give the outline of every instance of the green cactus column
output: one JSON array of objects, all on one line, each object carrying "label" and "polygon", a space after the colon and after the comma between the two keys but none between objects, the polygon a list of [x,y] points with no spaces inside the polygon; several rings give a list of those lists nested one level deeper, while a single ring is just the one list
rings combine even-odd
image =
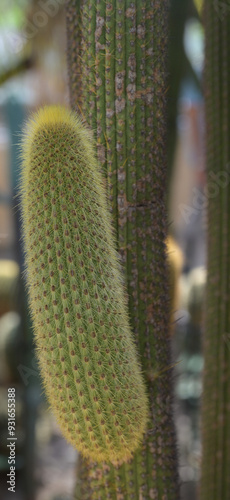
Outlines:
[{"label": "green cactus column", "polygon": [[202,475],[200,493],[200,500],[228,500],[230,493],[230,343],[230,230],[229,220],[230,200],[230,60],[229,52],[230,42],[230,10],[228,5],[223,2],[211,2],[207,0],[204,6],[204,20],[206,32],[206,53],[205,86],[207,141],[207,190],[209,199],[208,218],[208,271],[204,349],[205,362],[203,406],[202,414],[203,446]]},{"label": "green cactus column", "polygon": [[167,221],[165,197],[166,187],[166,127],[167,71],[168,1],[92,0],[69,0],[66,7],[67,17],[68,63],[71,104],[73,108],[81,108],[85,118],[95,133],[97,144],[98,160],[107,181],[108,200],[113,217],[119,251],[124,264],[129,298],[129,313],[133,330],[141,357],[142,367],[148,389],[150,404],[150,424],[141,447],[131,462],[116,468],[107,463],[102,465],[82,460],[79,465],[79,482],[75,496],[82,500],[91,499],[138,500],[143,499],[178,500],[177,456],[171,402],[171,390],[172,374],[169,343],[169,297],[168,290],[169,272],[166,265],[165,241],[167,229]]}]

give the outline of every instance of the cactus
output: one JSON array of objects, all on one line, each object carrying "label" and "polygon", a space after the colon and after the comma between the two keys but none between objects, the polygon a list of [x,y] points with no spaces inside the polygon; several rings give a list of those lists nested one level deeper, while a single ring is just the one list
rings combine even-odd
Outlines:
[{"label": "cactus", "polygon": [[95,499],[159,499],[178,500],[177,455],[171,405],[171,385],[172,373],[169,342],[169,272],[167,267],[165,243],[167,228],[166,204],[165,200],[166,186],[166,129],[167,55],[168,1],[105,0],[68,0],[66,4],[67,24],[67,52],[71,105],[73,109],[79,109],[95,134],[98,162],[106,179],[108,198],[116,232],[117,245],[124,265],[129,301],[129,312],[139,351],[151,406],[151,416],[147,432],[139,449],[129,463],[115,468],[108,463],[98,464],[88,460],[80,460],[78,467],[79,480],[76,490],[76,497],[82,500]]},{"label": "cactus", "polygon": [[23,217],[23,228],[26,256],[27,281],[40,367],[48,399],[66,439],[86,457],[99,461],[106,460],[116,464],[128,460],[139,444],[146,426],[148,410],[147,397],[129,325],[126,302],[117,251],[115,251],[110,217],[107,207],[103,182],[97,167],[91,135],[76,115],[61,107],[50,106],[42,109],[30,119],[25,131],[22,148],[22,158],[21,198]]},{"label": "cactus", "polygon": [[[206,35],[205,92],[205,100],[207,133],[206,152],[207,164],[207,190],[209,194],[207,235],[208,233],[208,257],[205,314],[204,351],[205,366],[204,370],[202,416],[202,424],[203,452],[201,474],[200,500],[228,500],[230,493],[230,356],[230,307],[229,284],[230,255],[229,238],[230,234],[229,219],[229,204],[230,194],[229,173],[230,151],[229,147],[230,127],[230,72],[229,57],[230,35],[230,10],[228,5],[223,2],[212,2],[205,0],[203,15]],[[223,8],[222,15],[218,8]],[[213,196],[213,186],[216,192]]]}]

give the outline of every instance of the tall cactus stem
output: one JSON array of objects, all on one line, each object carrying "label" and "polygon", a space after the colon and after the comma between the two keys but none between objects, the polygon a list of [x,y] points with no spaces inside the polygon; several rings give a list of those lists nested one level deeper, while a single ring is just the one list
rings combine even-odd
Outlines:
[{"label": "tall cactus stem", "polygon": [[[67,45],[67,58],[68,68],[72,68],[71,69],[68,74],[69,81],[70,95],[70,99],[71,107],[77,111],[81,113],[82,111],[82,80],[79,73],[80,69],[79,61],[81,60],[81,49],[82,29],[80,21],[81,18],[80,13],[80,4],[74,0],[68,0],[68,8],[66,13],[67,17],[68,30]],[[79,97],[76,101],[76,94]]]},{"label": "tall cactus stem", "polygon": [[[229,284],[230,262],[229,236],[230,232],[229,223],[229,201],[230,197],[229,178],[230,152],[229,144],[230,128],[230,73],[229,58],[230,28],[230,15],[229,8],[225,9],[225,5],[219,6],[217,2],[210,2],[206,0],[204,4],[204,22],[206,33],[205,92],[206,121],[207,127],[207,189],[213,189],[213,179],[216,179],[214,186],[216,191],[214,197],[210,191],[208,203],[208,272],[207,281],[204,342],[204,358],[205,362],[202,410],[202,427],[203,449],[201,475],[200,500],[208,500],[228,499],[230,488],[230,403],[230,339],[229,335],[230,321],[230,293]],[[221,6],[225,11],[225,15],[221,16]]]},{"label": "tall cactus stem", "polygon": [[[117,245],[123,264],[129,299],[129,311],[132,327],[140,354],[151,406],[149,427],[141,446],[129,463],[113,468],[107,463],[102,465],[83,460],[79,464],[81,481],[76,491],[76,497],[82,500],[128,500],[132,499],[179,500],[175,435],[171,404],[172,386],[171,381],[172,377],[169,342],[169,296],[168,292],[169,272],[167,267],[165,245],[167,226],[166,201],[166,119],[168,0],[124,0],[98,0],[104,13],[105,43],[105,66],[100,65],[100,77],[105,88],[96,89],[96,98],[104,100],[105,105],[100,107],[106,115],[100,121],[105,139],[105,164],[104,169],[107,185],[109,202],[116,230]],[[97,142],[101,145],[101,129],[94,131]],[[67,35],[69,39],[68,48],[74,34],[68,27],[67,15]],[[87,101],[83,110],[90,127],[91,120],[87,113]],[[86,7],[84,0],[80,0],[82,16]],[[92,69],[92,79],[96,79],[95,70]],[[70,79],[70,95],[74,94]],[[96,41],[90,50],[96,50]],[[75,102],[79,99],[76,91]],[[69,8],[70,0],[67,4],[67,14]],[[82,36],[87,38],[87,30]],[[80,85],[88,85],[83,80]],[[80,57],[78,63],[81,68]]]},{"label": "tall cactus stem", "polygon": [[107,160],[107,167],[108,171],[107,178],[107,182],[108,198],[111,212],[113,217],[116,233],[117,235],[117,189],[116,166],[116,129],[114,117],[115,111],[115,69],[114,65],[115,51],[115,12],[113,4],[106,2],[106,18],[105,41],[106,45],[105,62],[106,65],[105,70],[105,89],[106,111],[106,138]]}]

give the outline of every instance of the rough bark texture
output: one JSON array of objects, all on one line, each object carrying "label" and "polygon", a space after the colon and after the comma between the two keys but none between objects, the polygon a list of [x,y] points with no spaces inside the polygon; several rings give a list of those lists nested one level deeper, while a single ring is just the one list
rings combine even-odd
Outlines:
[{"label": "rough bark texture", "polygon": [[82,110],[86,120],[95,133],[97,144],[98,161],[107,181],[108,201],[112,212],[119,250],[127,282],[129,301],[129,313],[140,355],[151,407],[150,424],[142,445],[130,463],[116,468],[108,464],[100,465],[81,460],[79,466],[79,480],[75,496],[81,500],[98,499],[128,500],[133,499],[178,500],[177,456],[171,403],[172,379],[169,339],[169,301],[168,286],[169,274],[166,263],[165,241],[167,229],[166,200],[166,110],[167,76],[166,72],[168,20],[168,0],[140,1],[121,0],[101,1],[83,0],[77,1],[69,0],[66,7],[67,17],[68,59],[71,104],[73,108]]},{"label": "rough bark texture", "polygon": [[204,375],[204,387],[202,417],[203,445],[202,475],[200,496],[200,500],[228,500],[230,493],[230,344],[230,291],[229,286],[230,258],[230,228],[229,224],[230,192],[229,178],[230,156],[230,60],[229,52],[230,42],[230,7],[222,2],[211,2],[207,0],[204,7],[204,20],[206,32],[206,66],[205,71],[207,142],[207,189],[209,201],[208,214],[208,275],[206,305],[206,317],[204,347],[205,366]]}]

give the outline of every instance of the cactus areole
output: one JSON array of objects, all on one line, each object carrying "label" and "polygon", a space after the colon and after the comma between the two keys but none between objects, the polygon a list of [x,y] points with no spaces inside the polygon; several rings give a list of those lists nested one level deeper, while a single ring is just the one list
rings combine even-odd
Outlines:
[{"label": "cactus areole", "polygon": [[115,249],[110,217],[107,206],[103,182],[95,159],[93,141],[89,131],[75,114],[61,107],[51,106],[41,110],[31,118],[24,132],[22,149],[21,201],[22,207],[27,281],[39,362],[46,393],[52,409],[67,440],[87,457],[98,462],[106,460],[115,464],[127,461],[142,439],[146,426],[148,411],[147,397],[128,320],[127,302],[122,282],[119,259]]}]

